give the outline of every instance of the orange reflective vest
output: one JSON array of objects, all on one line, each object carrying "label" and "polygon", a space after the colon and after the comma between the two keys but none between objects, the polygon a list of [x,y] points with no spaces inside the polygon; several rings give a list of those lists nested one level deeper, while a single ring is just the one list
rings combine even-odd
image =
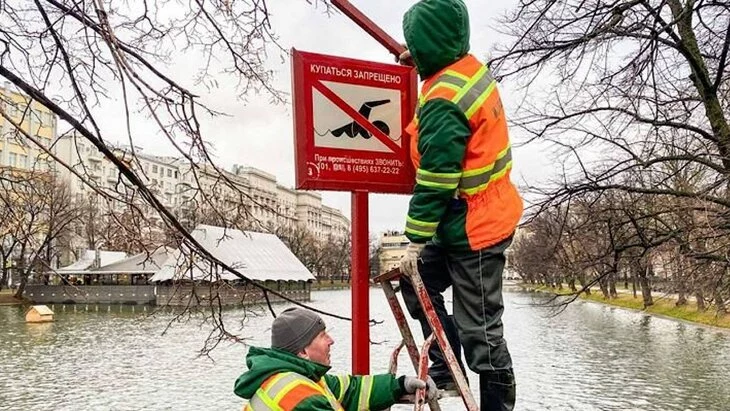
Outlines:
[{"label": "orange reflective vest", "polygon": [[[410,150],[412,160],[417,171],[416,184],[454,191],[454,197],[464,199],[467,204],[463,230],[466,234],[470,250],[477,250],[494,245],[507,238],[513,233],[523,212],[523,204],[518,192],[510,180],[510,172],[512,168],[512,153],[508,133],[507,123],[496,81],[488,68],[471,55],[467,55],[430,78],[423,84],[416,116],[406,131],[412,136]],[[434,173],[419,168],[420,158],[418,147],[418,113],[423,105],[433,99],[445,99],[457,105],[467,119],[472,134],[467,141],[461,173]],[[438,224],[445,225],[444,220],[437,223],[420,221],[409,217],[406,224],[406,231],[423,236],[436,234]]]},{"label": "orange reflective vest", "polygon": [[244,411],[270,411],[274,410],[283,411],[288,411],[293,409],[303,401],[314,395],[322,395],[327,398],[333,410],[340,411],[345,410],[326,384],[324,377],[315,383],[311,380],[299,374],[292,372],[284,372],[273,375],[266,380],[247,404],[243,408]]}]

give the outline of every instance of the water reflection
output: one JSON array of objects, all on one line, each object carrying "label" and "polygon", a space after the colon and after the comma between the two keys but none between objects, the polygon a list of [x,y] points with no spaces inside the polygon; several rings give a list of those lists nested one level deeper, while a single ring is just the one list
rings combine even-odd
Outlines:
[{"label": "water reflection", "polygon": [[[241,401],[232,394],[233,381],[243,371],[246,348],[239,344],[223,344],[212,353],[211,359],[197,357],[210,328],[199,319],[175,323],[163,336],[163,330],[174,318],[174,312],[143,306],[58,305],[50,307],[56,312],[56,322],[26,325],[21,307],[0,307],[0,409],[35,410],[240,409]],[[533,296],[524,294],[506,294],[506,337],[512,351],[518,379],[519,410],[727,410],[730,399],[730,334],[600,305],[578,302],[556,317],[548,316],[544,308],[533,305]],[[386,322],[371,328],[372,339],[383,343],[371,347],[372,372],[385,372],[388,358],[399,338],[381,291],[372,289],[370,298],[373,317]],[[244,329],[250,344],[268,345],[271,319],[265,310],[232,310],[225,313],[230,330]],[[327,324],[336,342],[333,348],[333,369],[345,373],[350,367],[350,326],[347,322],[328,319]],[[316,292],[314,305],[326,310],[337,308],[338,314],[350,315],[350,291]],[[443,409],[462,409],[459,400],[449,400]],[[403,356],[399,363],[403,372],[411,372],[407,359]],[[476,383],[477,377],[471,373],[470,380]]]}]

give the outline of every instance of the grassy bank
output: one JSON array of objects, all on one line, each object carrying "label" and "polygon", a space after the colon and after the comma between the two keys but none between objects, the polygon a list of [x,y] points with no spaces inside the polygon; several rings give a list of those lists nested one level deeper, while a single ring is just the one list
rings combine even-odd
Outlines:
[{"label": "grassy bank", "polygon": [[[730,329],[730,314],[720,316],[712,309],[705,311],[699,311],[695,301],[688,301],[687,305],[680,306],[676,306],[676,299],[672,297],[660,295],[653,297],[654,305],[644,309],[643,302],[640,292],[635,299],[629,290],[618,290],[618,298],[606,299],[601,292],[592,291],[591,295],[580,294],[581,299],[600,303],[618,307],[641,311],[650,314],[706,325]],[[565,294],[567,289],[559,290],[554,288],[543,286],[526,286],[530,289],[534,291],[558,294]]]}]

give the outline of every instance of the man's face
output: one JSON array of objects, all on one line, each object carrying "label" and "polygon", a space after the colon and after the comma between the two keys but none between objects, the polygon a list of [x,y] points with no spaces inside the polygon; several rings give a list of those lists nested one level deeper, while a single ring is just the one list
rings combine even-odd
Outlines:
[{"label": "man's face", "polygon": [[330,365],[330,346],[334,344],[333,339],[328,335],[326,331],[321,331],[308,346],[304,348],[300,356],[309,360],[315,362],[328,366]]}]

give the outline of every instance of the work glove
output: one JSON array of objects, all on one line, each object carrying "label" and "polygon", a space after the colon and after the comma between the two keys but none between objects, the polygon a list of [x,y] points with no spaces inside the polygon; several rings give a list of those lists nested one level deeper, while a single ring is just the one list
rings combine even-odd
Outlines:
[{"label": "work glove", "polygon": [[421,253],[425,246],[425,243],[416,243],[410,242],[406,249],[405,255],[402,258],[400,262],[400,270],[403,275],[410,276],[418,272],[417,263]]},{"label": "work glove", "polygon": [[408,49],[398,56],[398,60],[397,62],[402,65],[412,65],[411,60],[411,53]]},{"label": "work glove", "polygon": [[403,388],[406,393],[411,394],[415,394],[416,390],[426,388],[426,400],[430,401],[437,398],[438,393],[438,389],[435,383],[429,375],[426,381],[421,380],[416,377],[408,376],[404,376],[403,383]]},{"label": "work glove", "polygon": [[407,66],[411,66],[413,65],[412,56],[410,50],[407,49],[407,45],[405,43],[401,43],[401,44],[405,49],[405,51],[399,55],[396,59],[396,63]]}]

